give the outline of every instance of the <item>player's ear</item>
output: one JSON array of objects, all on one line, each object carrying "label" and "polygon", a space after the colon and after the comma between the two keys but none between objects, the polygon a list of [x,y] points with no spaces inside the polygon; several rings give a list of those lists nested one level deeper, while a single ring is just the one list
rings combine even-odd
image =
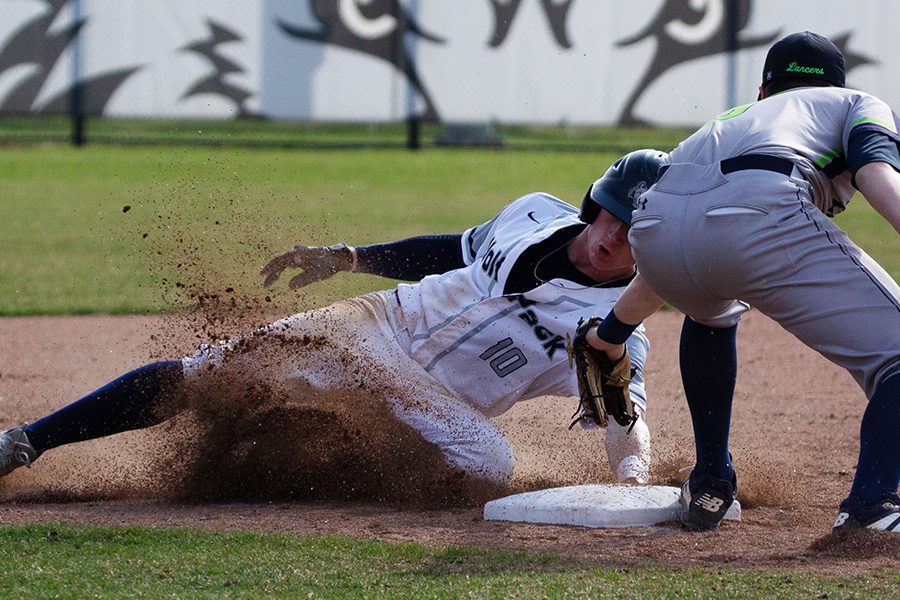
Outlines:
[{"label": "player's ear", "polygon": [[764,88],[761,84],[758,87],[758,96],[757,101],[764,99],[766,97]]}]

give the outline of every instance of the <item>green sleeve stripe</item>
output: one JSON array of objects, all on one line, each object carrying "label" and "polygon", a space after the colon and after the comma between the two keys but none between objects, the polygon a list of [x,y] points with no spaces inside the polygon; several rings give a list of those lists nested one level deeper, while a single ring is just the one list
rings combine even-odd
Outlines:
[{"label": "green sleeve stripe", "polygon": [[713,120],[726,120],[738,116],[742,114],[758,102],[752,102],[740,106],[734,107],[723,113],[715,117]]},{"label": "green sleeve stripe", "polygon": [[873,123],[883,127],[897,134],[897,132],[893,125],[878,119],[867,117],[862,117],[857,119],[851,123],[851,129],[856,126],[863,123]]},{"label": "green sleeve stripe", "polygon": [[822,156],[816,160],[816,166],[820,168],[824,168],[828,163],[842,155],[842,148],[837,148],[827,152]]}]

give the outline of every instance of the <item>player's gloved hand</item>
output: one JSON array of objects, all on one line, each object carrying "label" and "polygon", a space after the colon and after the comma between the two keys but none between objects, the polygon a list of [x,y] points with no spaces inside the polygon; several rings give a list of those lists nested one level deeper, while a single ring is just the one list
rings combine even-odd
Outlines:
[{"label": "player's gloved hand", "polygon": [[634,374],[631,368],[630,358],[626,347],[624,354],[614,361],[605,352],[592,347],[588,341],[588,332],[596,328],[603,319],[597,317],[579,320],[574,338],[568,340],[566,349],[569,356],[569,366],[575,370],[580,398],[578,408],[569,427],[570,429],[577,423],[593,424],[600,427],[606,427],[611,415],[620,426],[628,427],[629,434],[638,417],[629,393],[629,385]]},{"label": "player's gloved hand", "polygon": [[350,247],[343,243],[329,246],[295,246],[290,250],[270,260],[260,271],[260,275],[264,277],[263,285],[268,288],[279,278],[283,271],[289,268],[299,268],[304,271],[290,279],[288,286],[292,289],[297,289],[318,281],[328,279],[338,272],[343,271],[351,271],[353,266],[353,252]]}]

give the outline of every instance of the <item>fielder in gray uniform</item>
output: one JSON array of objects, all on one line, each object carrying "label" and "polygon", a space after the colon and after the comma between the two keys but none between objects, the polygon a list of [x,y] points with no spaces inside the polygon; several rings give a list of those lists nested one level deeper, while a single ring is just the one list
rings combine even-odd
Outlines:
[{"label": "fielder in gray uniform", "polygon": [[844,57],[832,42],[814,33],[802,32],[783,38],[768,51],[757,101],[725,112],[683,141],[674,151],[658,182],[638,200],[629,237],[640,273],[588,341],[614,357],[621,354],[621,343],[633,328],[666,301],[685,314],[680,346],[682,377],[695,431],[696,465],[681,490],[682,521],[693,528],[715,528],[735,498],[737,484],[728,444],[732,401],[737,369],[735,338],[737,323],[750,305],[770,317],[796,337],[851,373],[869,400],[861,425],[858,467],[849,495],[842,503],[833,529],[864,528],[900,533],[900,308],[900,289],[894,280],[829,219],[844,209],[856,190],[900,233],[900,166],[898,118],[884,102],[866,93],[844,88]]},{"label": "fielder in gray uniform", "polygon": [[[55,447],[160,423],[179,409],[174,399],[203,377],[217,382],[252,379],[270,391],[276,385],[291,398],[358,391],[362,382],[385,396],[393,418],[409,426],[437,448],[451,468],[494,483],[507,483],[514,469],[511,446],[490,418],[502,414],[517,402],[545,395],[577,396],[577,382],[567,360],[565,336],[583,316],[608,311],[637,272],[627,237],[634,199],[654,182],[667,155],[646,149],[625,155],[591,186],[579,209],[547,194],[533,192],[511,203],[490,221],[459,234],[424,236],[369,246],[294,247],[263,267],[264,285],[271,285],[288,269],[302,269],[288,284],[294,288],[327,278],[340,271],[368,273],[415,282],[284,318],[249,334],[202,348],[182,360],[157,362],[132,371],[87,396],[35,422],[0,433],[0,477]],[[650,465],[650,433],[643,418],[630,430],[611,422],[606,433],[607,456],[612,470],[622,482],[647,483]],[[639,328],[628,341],[636,372],[629,389],[641,416],[647,408],[642,373],[649,342]]]}]

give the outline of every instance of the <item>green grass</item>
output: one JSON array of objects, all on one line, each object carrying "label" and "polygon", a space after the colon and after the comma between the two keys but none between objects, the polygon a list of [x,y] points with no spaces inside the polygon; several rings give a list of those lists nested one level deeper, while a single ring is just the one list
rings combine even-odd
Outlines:
[{"label": "green grass", "polygon": [[[89,118],[85,120],[84,135],[89,143],[196,145],[234,147],[346,148],[353,147],[404,148],[407,143],[407,125],[403,122],[371,123],[345,123],[272,121],[259,119],[211,120],[112,118]],[[501,140],[504,148],[624,153],[640,147],[652,147],[668,151],[692,130],[675,128],[624,128],[604,126],[526,125],[492,123],[488,125],[492,135]],[[2,115],[0,119],[0,143],[67,142],[71,140],[72,124],[67,116]],[[439,137],[446,133],[447,125],[423,123],[420,127],[419,142],[423,148],[434,147]]]},{"label": "green grass", "polygon": [[[82,313],[87,312],[116,313],[159,311],[178,304],[174,280],[220,290],[230,286],[245,294],[260,293],[257,271],[270,256],[295,244],[368,243],[433,232],[457,232],[488,219],[504,204],[529,191],[544,190],[578,203],[588,184],[601,174],[616,155],[440,150],[413,153],[403,150],[346,150],[324,151],[151,147],[90,147],[80,150],[53,145],[0,149],[0,210],[4,216],[0,235],[0,314]],[[393,284],[373,278],[341,276],[325,292],[311,288],[303,297],[315,302]],[[272,294],[278,300],[296,303],[296,296],[281,286]]]},{"label": "green grass", "polygon": [[7,567],[0,570],[0,594],[5,598],[237,598],[267,596],[291,598],[461,598],[545,598],[578,597],[627,599],[636,598],[829,598],[892,597],[900,583],[900,574],[887,572],[845,577],[822,577],[811,574],[749,571],[723,568],[705,571],[648,565],[640,568],[602,565],[556,555],[456,547],[427,548],[419,545],[356,541],[335,537],[310,538],[281,534],[239,533],[212,533],[195,530],[30,525],[26,526],[0,526],[0,561]]},{"label": "green grass", "polygon": [[[177,282],[196,292],[219,293],[230,287],[241,297],[265,296],[256,273],[268,258],[294,244],[369,243],[434,232],[457,232],[490,218],[502,206],[522,194],[541,189],[578,205],[586,188],[617,157],[619,153],[547,152],[435,149],[413,152],[399,149],[306,150],[152,146],[89,146],[80,150],[53,144],[0,149],[0,315],[158,312],[186,306],[193,300]],[[865,202],[857,200],[837,221],[897,279],[900,274],[900,238]],[[298,295],[279,285],[269,293],[274,310],[291,310],[394,284],[374,277],[340,275],[328,286],[312,286]],[[628,131],[634,147],[645,140]]]},{"label": "green grass", "polygon": [[[229,287],[242,298],[270,295],[272,308],[282,313],[394,284],[368,276],[337,275],[332,283],[293,293],[282,284],[271,291],[261,291],[256,273],[268,258],[293,244],[370,243],[426,233],[459,231],[492,217],[499,208],[521,194],[541,189],[578,205],[585,190],[621,152],[474,150],[277,149],[240,146],[90,146],[77,150],[63,144],[0,147],[0,315],[158,312],[190,305],[189,292],[223,293]],[[709,597],[890,597],[900,584],[896,573],[836,578],[746,570],[693,571],[643,565],[639,569],[590,564],[556,556],[455,548],[439,548],[260,534],[216,535],[199,531],[77,528],[62,526],[0,527],[0,598],[169,597],[257,597],[261,595],[316,597],[544,597],[577,596],[622,598]],[[896,278],[900,278],[900,239],[864,202],[856,200],[838,222]],[[559,133],[539,128],[516,130],[517,140],[574,139],[587,143],[664,148],[674,132],[617,130]],[[264,123],[242,131],[209,125],[207,141],[236,136],[282,136],[277,128]],[[340,137],[338,126],[316,132]],[[7,118],[0,123],[0,132],[15,125]],[[185,136],[192,124],[178,124]]]}]

